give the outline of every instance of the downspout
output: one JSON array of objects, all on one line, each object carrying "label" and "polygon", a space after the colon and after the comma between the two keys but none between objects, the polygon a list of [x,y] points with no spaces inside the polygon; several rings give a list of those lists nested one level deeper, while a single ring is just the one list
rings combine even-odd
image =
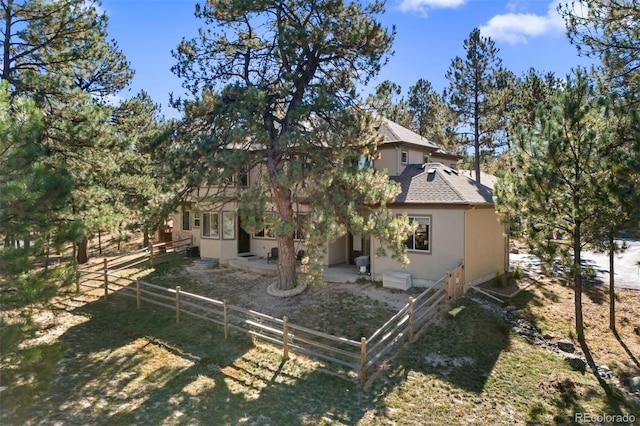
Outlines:
[{"label": "downspout", "polygon": [[398,144],[396,142],[395,146],[396,150],[396,169],[395,176],[399,176],[400,174],[400,166],[401,160],[399,152],[400,148]]},{"label": "downspout", "polygon": [[509,231],[506,226],[510,226],[510,217],[508,217],[507,224],[503,226],[505,236],[504,239],[504,246],[505,244],[504,251],[505,251],[504,258],[504,273],[509,272],[510,268],[510,236]]},{"label": "downspout", "polygon": [[463,286],[466,290],[466,270],[468,262],[467,261],[467,243],[466,245],[467,237],[467,222],[468,218],[467,213],[468,213],[468,209],[464,210],[463,233],[463,253],[464,275],[463,274],[464,278]]}]

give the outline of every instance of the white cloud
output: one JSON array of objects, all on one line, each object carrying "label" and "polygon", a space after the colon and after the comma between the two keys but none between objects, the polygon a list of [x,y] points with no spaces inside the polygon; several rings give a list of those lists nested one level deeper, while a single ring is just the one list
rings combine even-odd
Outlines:
[{"label": "white cloud", "polygon": [[404,12],[418,12],[426,14],[427,10],[433,8],[455,8],[460,6],[464,4],[467,0],[401,0],[399,5],[399,9]]},{"label": "white cloud", "polygon": [[565,30],[565,23],[563,19],[556,10],[559,2],[556,0],[549,4],[546,15],[538,15],[530,13],[510,13],[497,15],[490,19],[487,24],[480,27],[481,34],[494,40],[506,42],[510,44],[526,43],[529,38],[540,36],[547,34],[562,34]]}]

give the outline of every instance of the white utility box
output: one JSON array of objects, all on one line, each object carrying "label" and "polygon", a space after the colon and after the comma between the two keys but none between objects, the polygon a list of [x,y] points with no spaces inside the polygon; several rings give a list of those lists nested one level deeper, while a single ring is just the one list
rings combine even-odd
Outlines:
[{"label": "white utility box", "polygon": [[407,290],[412,286],[411,275],[410,273],[394,271],[387,271],[383,273],[383,288],[389,288],[403,290]]}]

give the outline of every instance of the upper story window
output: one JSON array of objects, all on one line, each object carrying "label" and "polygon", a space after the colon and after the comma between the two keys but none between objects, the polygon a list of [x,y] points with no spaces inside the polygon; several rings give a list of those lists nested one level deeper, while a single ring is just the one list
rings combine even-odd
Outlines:
[{"label": "upper story window", "polygon": [[373,166],[373,161],[371,157],[367,156],[360,156],[358,160],[358,169],[361,170],[368,168]]},{"label": "upper story window", "polygon": [[408,164],[408,151],[401,151],[401,164],[404,165]]},{"label": "upper story window", "polygon": [[249,185],[249,168],[247,167],[242,167],[239,173],[238,174],[238,181],[241,187],[248,187]]},{"label": "upper story window", "polygon": [[430,163],[430,159],[429,155],[424,155],[423,159],[423,163],[425,164]]},{"label": "upper story window", "polygon": [[431,232],[431,217],[409,217],[410,221],[416,225],[416,229],[412,235],[406,240],[406,245],[408,250],[417,251],[430,252],[431,246],[430,242]]}]

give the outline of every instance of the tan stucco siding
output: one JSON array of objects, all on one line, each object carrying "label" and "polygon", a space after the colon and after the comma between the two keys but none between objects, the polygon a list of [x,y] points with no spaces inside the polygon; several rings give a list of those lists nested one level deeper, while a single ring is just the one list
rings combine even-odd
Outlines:
[{"label": "tan stucco siding", "polygon": [[[388,170],[389,176],[397,176],[401,174],[407,165],[412,164],[423,164],[428,151],[400,145],[396,146],[396,145],[379,148],[380,157],[374,161],[374,166],[378,171]],[[402,152],[407,152],[407,162],[403,164],[402,161]]]},{"label": "tan stucco siding", "polygon": [[505,247],[506,241],[503,233],[504,228],[498,221],[494,208],[477,208],[467,211],[465,223],[466,239],[465,256],[465,283],[471,285],[478,284],[494,277],[497,272],[504,273],[505,257]]},{"label": "tan stucco siding", "polygon": [[172,240],[176,241],[192,237],[193,233],[193,227],[189,230],[182,230],[182,210],[172,213],[171,220],[173,225],[172,232]]},{"label": "tan stucco siding", "polygon": [[398,155],[397,151],[395,147],[389,146],[390,147],[379,148],[379,157],[374,162],[374,168],[379,171],[387,170],[390,176],[394,176],[399,174],[399,164]]},{"label": "tan stucco siding", "polygon": [[323,261],[323,265],[334,265],[341,264],[347,262],[347,240],[345,234],[334,241],[328,244],[328,248],[327,252],[324,257]]},{"label": "tan stucco siding", "polygon": [[441,163],[448,167],[455,169],[457,169],[457,164],[458,160],[456,159],[452,159],[451,157],[447,156],[441,156],[436,153],[430,155],[430,162],[435,163]]},{"label": "tan stucco siding", "polygon": [[263,258],[266,258],[268,253],[270,252],[273,247],[277,247],[277,240],[268,238],[254,237],[252,233],[251,238],[251,248],[250,253],[254,254]]},{"label": "tan stucco siding", "polygon": [[220,243],[220,239],[201,238],[200,243],[200,254],[201,258],[214,259],[220,259],[221,250]]},{"label": "tan stucco siding", "polygon": [[[408,251],[407,254],[410,260],[410,264],[403,268],[402,264],[396,260],[391,258],[391,252],[387,249],[387,256],[374,258],[372,264],[372,270],[376,279],[381,279],[383,272],[391,270],[409,272],[412,276],[413,281],[419,284],[426,284],[436,281],[445,275],[447,271],[455,269],[464,256],[464,208],[455,209],[447,208],[406,208],[401,210],[393,209],[398,214],[405,212],[410,216],[431,216],[431,248],[430,253]],[[379,240],[372,240],[372,251],[374,254],[380,246]]]}]

